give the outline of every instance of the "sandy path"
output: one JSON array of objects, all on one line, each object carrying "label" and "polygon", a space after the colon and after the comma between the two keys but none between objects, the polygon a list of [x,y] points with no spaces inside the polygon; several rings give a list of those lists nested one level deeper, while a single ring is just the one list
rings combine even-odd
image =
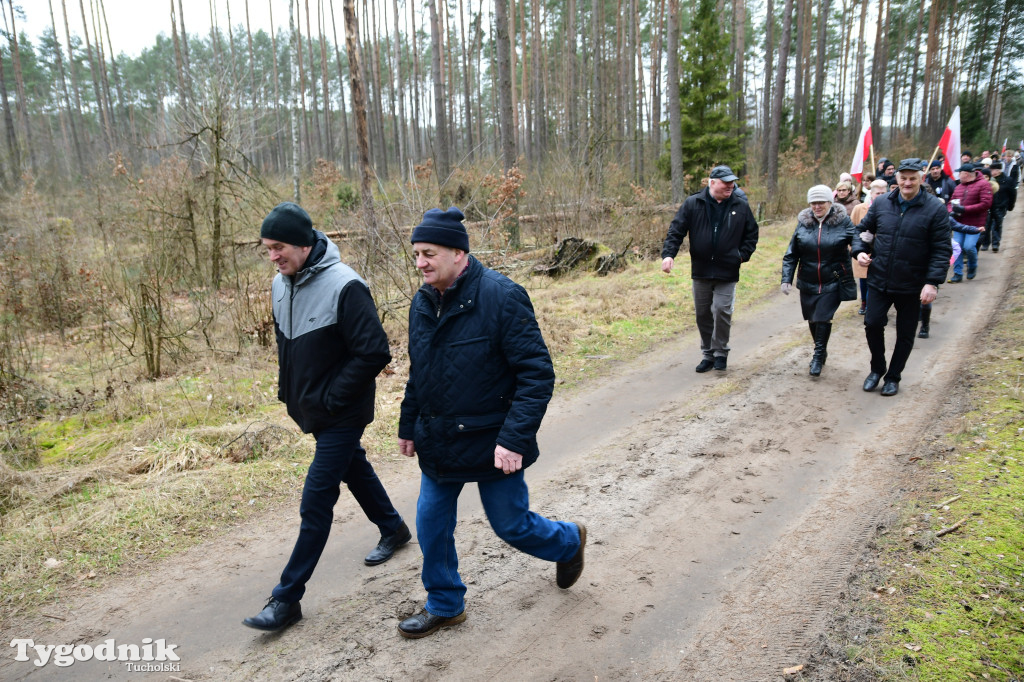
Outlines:
[{"label": "sandy path", "polygon": [[[692,335],[669,344],[635,362],[617,367],[600,384],[554,401],[541,433],[542,458],[528,473],[533,508],[551,517],[584,520],[588,527],[587,569],[577,586],[565,592],[554,586],[554,566],[513,551],[490,532],[472,486],[462,494],[458,535],[462,574],[469,586],[467,622],[421,641],[403,640],[395,631],[397,621],[423,604],[418,548],[411,546],[382,567],[366,568],[360,560],[377,538],[346,494],[337,507],[337,527],[303,602],[304,620],[283,633],[268,636],[242,627],[239,620],[259,609],[288,555],[298,523],[295,507],[270,514],[133,578],[122,577],[59,611],[67,620],[4,625],[6,635],[50,643],[140,642],[144,636],[177,644],[180,672],[130,673],[122,664],[91,661],[64,668],[13,662],[14,649],[0,659],[0,679],[78,679],[471,680],[760,680],[779,679],[782,668],[803,662],[866,541],[899,497],[899,482],[910,458],[932,434],[934,419],[959,371],[960,351],[997,311],[1014,263],[1020,258],[1021,215],[1008,215],[1005,247],[1000,254],[984,253],[976,281],[942,287],[933,315],[931,339],[918,341],[896,398],[861,392],[868,353],[854,303],[844,304],[838,317],[824,374],[817,381],[806,375],[811,343],[795,297],[776,296],[756,310],[739,301],[728,372],[693,373],[699,355]],[[414,463],[397,457],[380,468],[399,510],[412,520],[419,475]]]}]

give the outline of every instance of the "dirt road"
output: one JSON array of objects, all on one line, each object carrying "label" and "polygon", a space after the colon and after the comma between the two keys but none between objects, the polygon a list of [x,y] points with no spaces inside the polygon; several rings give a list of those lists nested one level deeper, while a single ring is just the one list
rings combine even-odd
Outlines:
[{"label": "dirt road", "polygon": [[[343,495],[335,513],[337,527],[303,602],[304,620],[281,634],[262,634],[241,626],[240,619],[257,611],[280,573],[298,525],[296,504],[159,565],[149,575],[124,577],[56,614],[66,619],[4,625],[8,639],[30,636],[38,643],[142,642],[144,637],[176,644],[180,671],[131,673],[123,663],[90,661],[63,668],[13,661],[14,648],[1,657],[0,679],[383,680],[777,680],[783,668],[804,662],[864,543],[892,512],[912,453],[928,454],[937,416],[957,380],[964,349],[998,310],[1024,235],[1019,212],[1009,214],[1003,252],[983,254],[977,280],[942,287],[933,313],[931,338],[917,341],[897,397],[885,398],[859,388],[867,369],[867,351],[855,303],[844,304],[838,316],[825,371],[819,380],[807,376],[811,342],[796,297],[775,296],[757,309],[738,301],[728,372],[693,373],[698,343],[691,334],[613,372],[598,385],[554,400],[541,433],[542,459],[527,472],[533,508],[554,518],[584,520],[589,530],[586,571],[577,586],[565,592],[554,585],[554,566],[513,551],[490,532],[472,486],[463,494],[457,535],[463,576],[468,585],[468,621],[422,641],[399,638],[396,623],[423,605],[418,549],[414,544],[380,567],[365,568],[360,559],[376,540],[376,532],[360,515],[349,495]],[[399,510],[413,520],[419,476],[415,463],[397,457],[380,468]]]}]

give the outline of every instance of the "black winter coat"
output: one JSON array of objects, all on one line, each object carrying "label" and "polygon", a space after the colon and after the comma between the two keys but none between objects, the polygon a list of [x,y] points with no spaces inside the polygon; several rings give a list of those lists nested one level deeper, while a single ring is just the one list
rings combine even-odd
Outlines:
[{"label": "black winter coat", "polygon": [[944,282],[952,253],[950,227],[946,208],[940,200],[923,190],[907,205],[905,212],[901,213],[899,202],[900,191],[896,189],[887,195],[878,197],[872,204],[858,228],[874,235],[873,242],[864,243],[857,232],[854,236],[853,257],[863,253],[871,253],[872,261],[868,271],[868,286],[895,294],[918,293],[925,284],[939,285]]},{"label": "black winter coat", "polygon": [[528,294],[522,287],[505,276],[487,268],[470,255],[468,269],[440,296],[435,288],[424,284],[413,299],[409,316],[410,374],[401,408],[398,437],[414,441],[421,470],[436,481],[481,481],[505,476],[493,463],[496,444],[522,455],[524,468],[535,462],[539,454],[536,436],[553,391],[555,377],[549,352],[541,334]]},{"label": "black winter coat", "polygon": [[355,271],[340,261],[338,248],[317,230],[317,239],[302,270],[292,276],[276,275],[272,289],[272,302],[279,361],[279,399],[285,403],[289,414],[304,432],[314,434],[328,427],[363,427],[373,421],[375,401],[375,378],[391,359],[388,341],[368,287]]},{"label": "black winter coat", "polygon": [[856,230],[841,203],[834,203],[820,224],[809,207],[799,213],[796,227],[788,249],[783,258],[782,283],[792,283],[795,275],[797,288],[802,292],[813,294],[835,291],[839,286],[839,277],[843,274],[852,277],[850,251]]},{"label": "black winter coat", "polygon": [[993,178],[999,186],[999,190],[993,194],[993,198],[990,211],[1000,210],[1007,211],[1011,204],[1011,192],[1015,193],[1015,189],[1011,179],[1005,173]]},{"label": "black winter coat", "polygon": [[717,201],[711,197],[708,187],[684,200],[672,221],[663,246],[662,258],[670,257],[675,258],[685,237],[689,234],[689,251],[691,262],[691,275],[693,279],[712,279],[730,282],[738,281],[741,262],[747,262],[755,251],[758,239],[758,226],[748,203],[737,198],[734,194],[722,203],[722,223],[716,231],[709,216],[710,202]]}]

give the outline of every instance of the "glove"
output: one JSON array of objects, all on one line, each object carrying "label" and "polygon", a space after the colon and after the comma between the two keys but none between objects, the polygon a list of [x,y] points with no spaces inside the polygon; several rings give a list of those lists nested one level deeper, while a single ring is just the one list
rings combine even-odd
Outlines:
[{"label": "glove", "polygon": [[780,288],[781,292],[786,295],[789,295],[792,289],[792,284],[788,282],[783,282]]},{"label": "glove", "polygon": [[959,218],[965,213],[965,209],[962,205],[958,204],[954,204],[952,207],[952,213],[954,217]]},{"label": "glove", "polygon": [[868,231],[860,232],[860,238],[863,243],[867,244],[873,242],[874,234]]}]

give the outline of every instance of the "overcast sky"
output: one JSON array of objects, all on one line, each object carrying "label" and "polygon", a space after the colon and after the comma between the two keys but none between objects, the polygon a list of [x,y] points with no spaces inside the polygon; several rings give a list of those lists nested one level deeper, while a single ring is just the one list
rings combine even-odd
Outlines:
[{"label": "overcast sky", "polygon": [[[103,0],[113,48],[116,53],[123,52],[135,57],[144,49],[153,45],[159,33],[171,34],[170,0]],[[37,45],[39,37],[51,26],[50,5],[52,1],[58,37],[64,43],[64,30],[61,0],[15,0],[15,7],[22,6],[25,18],[16,17],[19,34],[25,32]],[[249,0],[249,19],[253,31],[270,29],[270,4],[272,1],[275,24],[282,27],[288,25],[288,0]],[[208,36],[210,28],[210,2],[206,0],[180,0],[183,8],[186,30],[193,35],[200,33]],[[83,37],[81,9],[78,0],[66,0],[72,34]],[[245,25],[245,0],[231,0],[231,21],[233,25]],[[218,24],[224,31],[227,24],[227,0],[213,0]],[[341,0],[335,0],[336,19],[341,22]],[[316,2],[309,2],[315,20]],[[90,3],[86,0],[84,4],[88,13]],[[93,32],[90,26],[90,40],[94,41]],[[101,0],[92,1],[98,7]]]}]

